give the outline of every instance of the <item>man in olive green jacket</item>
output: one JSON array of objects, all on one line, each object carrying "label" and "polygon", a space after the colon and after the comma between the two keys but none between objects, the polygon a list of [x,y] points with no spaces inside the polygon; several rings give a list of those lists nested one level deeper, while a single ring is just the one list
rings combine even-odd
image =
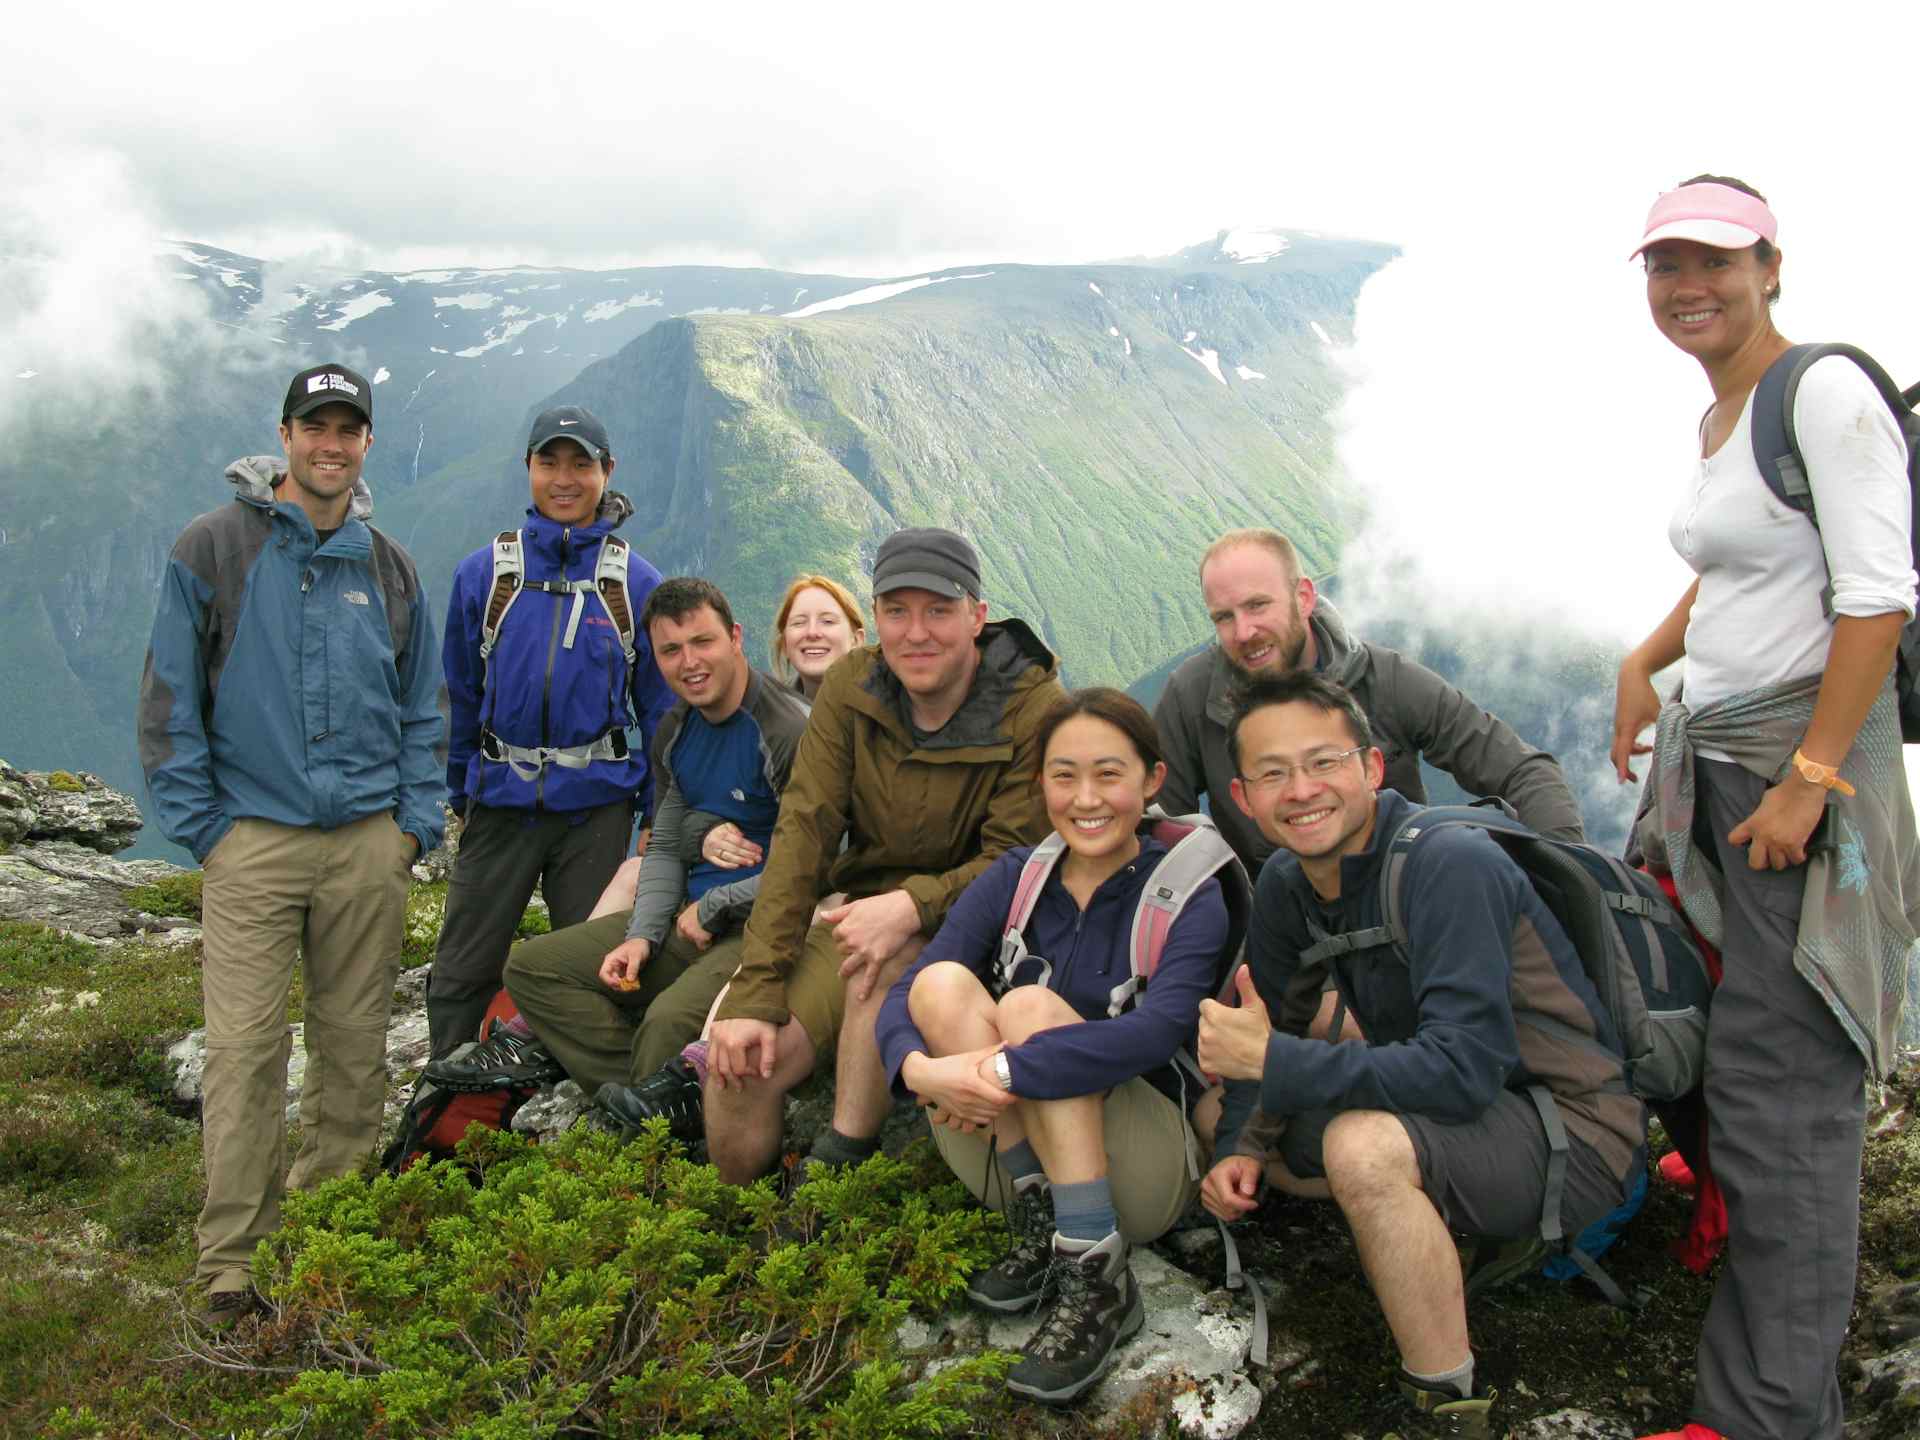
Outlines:
[{"label": "man in olive green jacket", "polygon": [[[891,1100],[873,1036],[873,1020],[885,995],[963,889],[1005,849],[1040,840],[1049,828],[1036,783],[1039,722],[1062,695],[1052,654],[1018,619],[987,624],[978,561],[971,544],[950,530],[910,529],[895,533],[879,547],[873,582],[878,645],[853,651],[828,672],[796,754],[755,905],[745,930],[742,966],[719,1008],[711,1037],[705,1113],[710,1156],[726,1181],[743,1184],[769,1169],[779,1150],[784,1095],[835,1053],[835,1112],[803,1165],[856,1163],[873,1153]],[[817,902],[834,891],[848,897],[812,921]]]}]

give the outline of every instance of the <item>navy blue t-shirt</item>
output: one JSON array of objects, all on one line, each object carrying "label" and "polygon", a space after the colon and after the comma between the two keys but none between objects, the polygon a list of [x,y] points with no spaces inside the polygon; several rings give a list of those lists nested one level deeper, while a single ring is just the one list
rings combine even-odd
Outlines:
[{"label": "navy blue t-shirt", "polygon": [[[768,783],[764,768],[761,728],[743,706],[718,726],[709,723],[697,710],[690,711],[668,755],[674,780],[689,810],[703,811],[733,822],[765,852],[770,846],[780,798]],[[716,885],[748,879],[761,872],[763,865],[726,869],[702,858],[687,871],[688,898],[696,901]]]}]

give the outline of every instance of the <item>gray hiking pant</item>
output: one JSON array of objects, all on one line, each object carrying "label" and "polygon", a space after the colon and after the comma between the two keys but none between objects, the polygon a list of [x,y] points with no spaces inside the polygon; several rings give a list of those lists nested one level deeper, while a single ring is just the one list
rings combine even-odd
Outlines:
[{"label": "gray hiking pant", "polygon": [[1726,879],[1724,974],[1710,1011],[1705,1077],[1710,1165],[1726,1196],[1729,1228],[1726,1263],[1715,1289],[1699,1345],[1692,1420],[1740,1440],[1840,1440],[1843,1430],[1842,1396],[1835,1370],[1856,1286],[1865,1095],[1863,1058],[1824,1002],[1793,965],[1805,869],[1752,871],[1745,852],[1724,837],[1757,807],[1768,785],[1734,763],[1699,759],[1695,792],[1712,838],[1696,833],[1702,848],[1717,858]]},{"label": "gray hiking pant", "polygon": [[440,1057],[474,1036],[489,1004],[499,989],[516,928],[538,883],[547,904],[552,929],[559,930],[584,922],[631,847],[634,806],[618,801],[586,812],[535,812],[474,805],[462,831],[454,869],[449,882],[443,925],[429,979],[427,1008],[433,1057]]}]

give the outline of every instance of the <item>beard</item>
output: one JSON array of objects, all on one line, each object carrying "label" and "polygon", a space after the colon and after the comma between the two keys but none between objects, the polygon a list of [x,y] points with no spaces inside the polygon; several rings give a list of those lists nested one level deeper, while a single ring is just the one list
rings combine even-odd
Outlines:
[{"label": "beard", "polygon": [[1301,668],[1308,637],[1307,625],[1301,610],[1299,599],[1294,595],[1288,629],[1274,638],[1276,658],[1256,671],[1250,670],[1241,664],[1237,656],[1223,647],[1223,653],[1231,670],[1238,679],[1243,682],[1268,674],[1284,674]]}]

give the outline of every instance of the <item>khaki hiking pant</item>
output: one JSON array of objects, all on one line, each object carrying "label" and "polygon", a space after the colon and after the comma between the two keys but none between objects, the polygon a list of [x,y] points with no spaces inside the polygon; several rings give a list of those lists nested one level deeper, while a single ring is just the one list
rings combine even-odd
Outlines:
[{"label": "khaki hiking pant", "polygon": [[413,844],[386,812],[328,831],[241,818],[208,856],[203,873],[203,995],[207,1032],[202,1113],[206,1200],[198,1222],[197,1279],[214,1291],[245,1288],[253,1248],[279,1225],[289,1055],[288,1000],[296,960],[303,968],[307,1063],[299,1106],[302,1140],[285,1184],[302,1189],[354,1171],[378,1141],[386,1089],[386,1030],[399,961]]},{"label": "khaki hiking pant", "polygon": [[[1137,1076],[1107,1092],[1103,1114],[1109,1178],[1120,1230],[1130,1244],[1148,1244],[1170,1230],[1199,1193],[1200,1181],[1188,1173],[1187,1131],[1180,1107],[1144,1078]],[[935,1147],[959,1181],[990,1210],[1004,1211],[1011,1197],[1011,1179],[990,1156],[990,1132],[963,1134],[939,1123],[930,1127]]]},{"label": "khaki hiking pant", "polygon": [[713,1002],[737,969],[744,943],[740,931],[719,938],[703,953],[673,930],[638,974],[638,988],[629,992],[614,991],[600,982],[598,972],[606,954],[624,941],[629,918],[623,911],[526,940],[513,947],[504,972],[507,991],[534,1032],[590,1098],[604,1082],[630,1084],[656,1071],[700,1033]]}]

